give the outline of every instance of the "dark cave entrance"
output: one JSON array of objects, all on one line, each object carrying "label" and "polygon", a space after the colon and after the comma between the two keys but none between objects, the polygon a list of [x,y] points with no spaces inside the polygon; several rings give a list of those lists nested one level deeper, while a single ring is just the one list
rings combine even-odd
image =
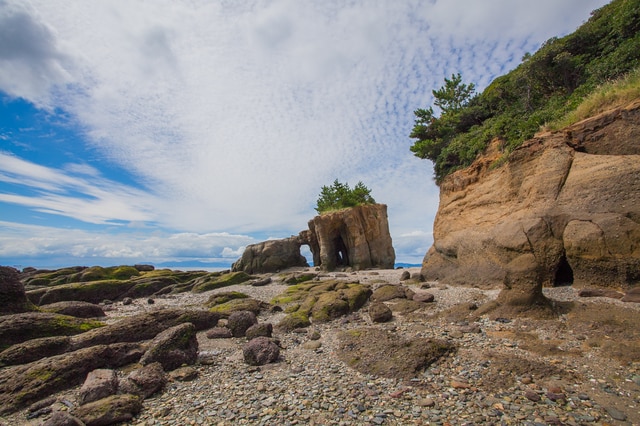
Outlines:
[{"label": "dark cave entrance", "polygon": [[563,254],[560,260],[555,273],[554,280],[554,287],[563,286],[572,286],[574,279],[573,271],[567,260],[565,255]]},{"label": "dark cave entrance", "polygon": [[335,254],[336,266],[348,266],[350,265],[347,246],[345,245],[344,241],[340,235],[334,238],[333,243]]}]

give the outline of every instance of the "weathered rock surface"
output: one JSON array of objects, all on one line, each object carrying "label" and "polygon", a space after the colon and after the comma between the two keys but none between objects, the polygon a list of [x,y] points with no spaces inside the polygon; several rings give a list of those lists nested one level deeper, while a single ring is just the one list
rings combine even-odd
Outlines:
[{"label": "weathered rock surface", "polygon": [[127,343],[110,345],[99,345],[39,360],[28,364],[9,367],[0,370],[0,414],[13,412],[31,403],[61,390],[67,389],[81,384],[89,372],[101,368],[115,368],[137,361],[143,353],[137,344]]},{"label": "weathered rock surface", "polygon": [[178,309],[164,309],[136,315],[113,324],[75,336],[72,340],[73,347],[77,349],[100,344],[107,344],[119,342],[138,342],[154,338],[157,334],[173,326],[184,323],[192,323],[198,331],[210,328],[217,324],[219,315],[213,312]]},{"label": "weathered rock surface", "polygon": [[41,311],[49,312],[81,318],[89,318],[104,317],[105,314],[102,308],[98,305],[86,302],[78,301],[63,301],[41,306]]},{"label": "weathered rock surface", "polygon": [[315,265],[327,270],[333,270],[340,267],[350,267],[356,270],[363,270],[369,268],[392,269],[395,263],[395,255],[389,230],[387,212],[387,206],[383,204],[357,206],[349,209],[327,213],[314,217],[309,223],[309,231],[306,235],[307,241],[312,251]]},{"label": "weathered rock surface", "polygon": [[392,378],[402,378],[407,379],[415,377],[418,373],[455,348],[449,343],[441,340],[419,338],[405,339],[391,332],[377,328],[359,328],[340,333],[340,347],[338,353],[338,357],[355,369],[366,374],[372,374]]},{"label": "weathered rock surface", "polygon": [[196,329],[194,325],[190,323],[185,323],[170,328],[158,334],[150,343],[147,350],[140,360],[141,365],[146,365],[157,362],[161,364],[165,371],[171,371],[185,364],[193,364],[197,360],[198,346],[198,342],[196,336]]},{"label": "weathered rock surface", "polygon": [[440,185],[440,204],[434,226],[434,242],[423,262],[422,274],[427,280],[492,287],[501,285],[510,274],[514,288],[524,285],[555,285],[572,283],[579,287],[598,286],[628,288],[640,283],[640,137],[640,100],[625,107],[616,109],[573,125],[561,132],[543,134],[528,141],[510,155],[507,163],[498,169],[491,166],[501,156],[495,146],[468,168],[449,175]]},{"label": "weathered rock surface", "polygon": [[392,310],[388,306],[381,302],[372,302],[369,308],[369,313],[371,320],[375,323],[380,323],[387,322],[391,320],[393,316]]},{"label": "weathered rock surface", "polygon": [[81,405],[107,397],[116,393],[118,389],[118,379],[116,371],[111,369],[97,369],[90,372],[84,382],[79,391],[79,402]]},{"label": "weathered rock surface", "polygon": [[273,325],[270,323],[260,323],[251,326],[247,329],[245,333],[247,340],[251,340],[257,337],[266,337],[271,338],[273,331]]},{"label": "weathered rock surface", "polygon": [[20,343],[37,338],[68,335],[75,335],[97,327],[103,326],[103,323],[96,322],[69,316],[42,312],[28,312],[24,313],[0,316],[0,349],[3,349],[14,344]]},{"label": "weathered rock surface", "polygon": [[66,411],[55,411],[50,418],[45,421],[41,426],[86,426],[84,422],[72,415]]},{"label": "weathered rock surface", "polygon": [[309,229],[302,231],[296,236],[280,240],[272,240],[248,246],[242,256],[231,268],[235,271],[243,271],[249,274],[275,272],[289,267],[308,266],[306,260],[300,253],[300,245],[308,245],[313,255],[314,265],[327,270],[350,267],[356,270],[372,268],[390,269],[394,267],[395,255],[389,230],[387,212],[387,206],[382,204],[364,205],[323,214],[315,217],[308,222]]},{"label": "weathered rock surface", "polygon": [[142,410],[142,400],[137,396],[129,394],[123,394],[121,395],[113,395],[84,405],[77,408],[74,413],[76,417],[80,418],[87,426],[105,426],[127,421],[131,419]]},{"label": "weathered rock surface", "polygon": [[18,271],[13,268],[9,267],[0,266],[0,315],[12,314],[26,312],[35,310],[35,306],[27,299],[24,287],[19,278]]},{"label": "weathered rock surface", "polygon": [[305,257],[301,255],[300,250],[301,245],[305,243],[299,236],[291,236],[293,237],[277,240],[270,240],[247,246],[242,256],[233,266],[233,271],[243,271],[249,274],[259,273],[276,272],[291,267],[306,267],[308,264]]},{"label": "weathered rock surface", "polygon": [[244,360],[247,364],[257,366],[275,362],[278,360],[280,352],[278,345],[269,338],[265,337],[256,337],[243,346],[243,354]]},{"label": "weathered rock surface", "polygon": [[118,383],[118,392],[120,393],[137,395],[144,399],[149,397],[162,389],[167,382],[167,376],[162,366],[159,362],[154,362],[135,370],[130,373]]},{"label": "weathered rock surface", "polygon": [[64,353],[70,350],[71,346],[71,339],[67,336],[53,336],[33,339],[17,344],[11,346],[0,353],[0,366],[26,364],[44,358]]},{"label": "weathered rock surface", "polygon": [[244,337],[247,330],[253,325],[257,324],[257,320],[256,316],[253,312],[249,311],[238,311],[234,312],[229,316],[227,326],[231,332],[234,337]]}]

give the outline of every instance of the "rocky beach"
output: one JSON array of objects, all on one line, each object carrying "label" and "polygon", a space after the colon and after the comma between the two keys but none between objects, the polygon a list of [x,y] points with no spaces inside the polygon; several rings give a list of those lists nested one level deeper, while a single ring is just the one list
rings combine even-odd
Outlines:
[{"label": "rocky beach", "polygon": [[[407,425],[414,424],[451,425],[509,424],[530,425],[640,425],[639,303],[627,302],[567,286],[543,289],[544,295],[551,300],[558,316],[541,320],[525,316],[499,317],[473,315],[477,308],[497,297],[499,291],[421,281],[419,267],[405,270],[372,270],[323,273],[309,268],[295,268],[279,273],[260,275],[251,281],[202,292],[171,293],[101,304],[106,317],[96,319],[112,325],[137,315],[174,309],[205,310],[213,295],[237,292],[270,305],[257,314],[258,324],[273,324],[273,338],[279,346],[279,358],[264,365],[249,365],[242,353],[247,337],[212,338],[211,329],[197,331],[197,361],[167,373],[166,384],[143,401],[140,409],[125,425],[225,425],[244,424],[267,425],[297,424],[336,425]],[[371,290],[371,297],[361,308],[332,319],[289,330],[278,326],[291,310],[291,302],[281,296],[292,288],[291,277],[313,277],[306,283],[340,282],[363,285]],[[0,425],[81,424],[63,422],[60,416],[81,412],[82,386],[72,386],[16,412],[0,415]],[[415,356],[424,357],[424,352],[403,350],[422,342],[438,342],[443,349],[426,364],[415,363]],[[392,311],[391,319],[381,323],[371,307],[381,303]],[[120,379],[141,366],[134,363],[114,370]],[[216,329],[228,326],[228,319],[221,318]],[[394,354],[402,354],[401,362]]]}]

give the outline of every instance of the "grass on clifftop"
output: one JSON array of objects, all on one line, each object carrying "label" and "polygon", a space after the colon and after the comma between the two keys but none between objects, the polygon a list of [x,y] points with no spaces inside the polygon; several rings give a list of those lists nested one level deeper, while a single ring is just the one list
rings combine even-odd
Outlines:
[{"label": "grass on clifftop", "polygon": [[[474,83],[464,83],[459,73],[446,80],[444,86],[433,91],[435,109],[431,106],[415,110],[415,124],[409,137],[416,140],[410,149],[417,157],[434,161],[435,180],[439,183],[449,174],[470,165],[495,137],[502,141],[501,148],[506,155],[529,139],[544,126],[552,122],[555,129],[623,102],[626,97],[634,98],[637,91],[637,71],[640,66],[640,0],[614,0],[592,13],[591,18],[573,33],[561,38],[555,37],[548,40],[533,54],[526,54],[517,68],[491,82],[482,93],[476,94]],[[628,76],[629,86],[625,89],[610,90],[617,84],[611,82]]]},{"label": "grass on clifftop", "polygon": [[616,107],[622,106],[640,98],[640,66],[621,79],[605,83],[600,86],[588,96],[582,102],[576,109],[570,112],[560,119],[550,123],[545,127],[549,130],[559,130],[580,121]]}]

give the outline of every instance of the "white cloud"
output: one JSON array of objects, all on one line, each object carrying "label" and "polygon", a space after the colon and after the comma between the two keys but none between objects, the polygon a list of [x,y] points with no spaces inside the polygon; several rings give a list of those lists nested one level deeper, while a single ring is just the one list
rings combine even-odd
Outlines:
[{"label": "white cloud", "polygon": [[199,234],[187,233],[168,233],[142,234],[134,232],[120,233],[59,228],[46,226],[28,225],[14,222],[0,221],[0,259],[15,259],[20,258],[37,262],[49,262],[53,259],[66,259],[66,265],[72,259],[90,264],[111,264],[141,262],[161,263],[197,259],[204,261],[228,263],[239,258],[245,246],[257,242],[249,236],[224,233]]},{"label": "white cloud", "polygon": [[[68,172],[38,165],[7,154],[0,151],[0,182],[11,184],[18,190],[26,190],[28,195],[13,193],[7,190],[0,192],[0,201],[7,203],[29,207],[37,211],[68,217],[89,223],[102,224],[122,222],[136,222],[155,221],[157,216],[153,209],[162,203],[154,196],[140,189],[134,188],[100,177],[95,169],[84,164],[75,165],[69,164],[65,165]],[[73,173],[80,173],[82,176],[74,176]]]},{"label": "white cloud", "polygon": [[[605,0],[527,1],[516,0],[464,1],[292,1],[209,2],[105,0],[69,2],[34,0],[27,7],[20,1],[0,0],[0,40],[12,41],[26,35],[23,45],[0,43],[0,90],[36,103],[63,108],[87,130],[96,151],[129,171],[153,193],[93,183],[82,188],[92,199],[71,200],[61,185],[73,186],[95,174],[90,169],[68,168],[61,181],[44,176],[52,171],[29,164],[28,184],[51,193],[33,198],[32,207],[94,223],[118,221],[155,222],[168,229],[204,234],[215,231],[297,233],[315,213],[313,207],[320,188],[337,178],[353,184],[362,179],[379,202],[388,204],[394,243],[406,240],[410,231],[430,232],[438,203],[430,163],[415,159],[409,151],[413,110],[431,103],[431,90],[441,85],[442,78],[458,71],[481,88],[519,62],[522,55],[550,37],[571,31]],[[14,196],[13,202],[29,203]]]}]

